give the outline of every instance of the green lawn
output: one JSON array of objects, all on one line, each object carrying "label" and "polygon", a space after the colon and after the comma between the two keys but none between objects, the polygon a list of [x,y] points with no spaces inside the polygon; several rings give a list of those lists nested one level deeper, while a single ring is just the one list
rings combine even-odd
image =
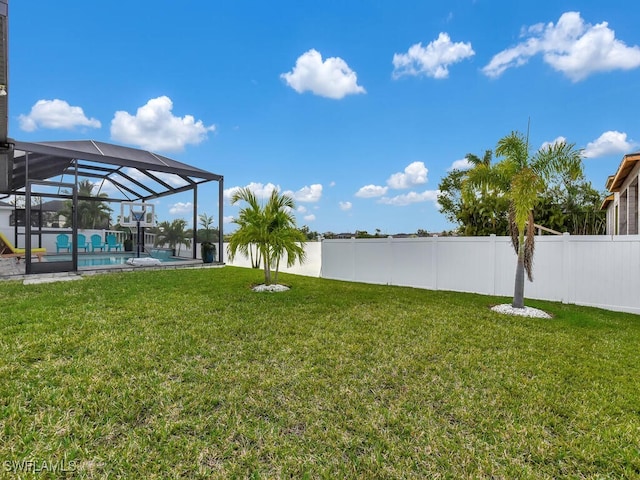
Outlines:
[{"label": "green lawn", "polygon": [[477,295],[350,283],[281,274],[280,280],[293,288],[285,293],[253,293],[249,286],[262,280],[260,271],[229,267],[214,269],[139,272],[93,276],[81,281],[25,286],[17,282],[0,282],[0,478],[18,478],[13,472],[22,469],[23,478],[233,478],[636,478],[640,477],[640,316],[528,300],[527,304],[555,315],[552,320],[517,318],[490,312],[489,306],[507,300]]}]

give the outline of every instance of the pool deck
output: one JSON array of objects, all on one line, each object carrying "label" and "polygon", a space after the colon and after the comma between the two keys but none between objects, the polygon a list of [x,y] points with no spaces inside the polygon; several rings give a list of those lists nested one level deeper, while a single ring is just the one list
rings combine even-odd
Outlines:
[{"label": "pool deck", "polygon": [[79,277],[102,274],[137,271],[145,271],[175,269],[220,268],[226,265],[223,263],[218,263],[206,264],[199,260],[188,259],[163,263],[151,266],[134,266],[126,264],[97,266],[79,267],[78,271],[34,274],[28,275],[24,274],[24,262],[17,263],[14,259],[3,259],[0,263],[0,281],[22,281],[26,284],[45,283],[75,279]]}]

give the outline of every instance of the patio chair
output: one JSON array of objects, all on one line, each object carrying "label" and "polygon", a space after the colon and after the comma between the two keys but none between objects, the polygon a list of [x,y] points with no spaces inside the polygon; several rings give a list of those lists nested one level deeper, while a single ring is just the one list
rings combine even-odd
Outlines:
[{"label": "patio chair", "polygon": [[69,237],[65,234],[59,234],[56,238],[56,253],[58,253],[62,250],[67,250],[65,251],[70,252],[71,244],[69,241]]},{"label": "patio chair", "polygon": [[102,236],[98,234],[94,234],[90,237],[91,243],[91,251],[93,252],[97,249],[101,250],[99,251],[104,251],[105,247],[105,244],[102,239]]},{"label": "patio chair", "polygon": [[116,250],[122,250],[123,246],[121,245],[123,244],[118,242],[116,236],[112,234],[108,234],[106,238],[106,242],[107,250],[111,251],[112,248]]},{"label": "patio chair", "polygon": [[[16,258],[17,261],[24,257],[26,252],[24,248],[17,248],[13,246],[13,245],[1,231],[0,233],[0,257],[5,258]],[[46,248],[32,248],[31,251],[32,256],[37,256],[39,261],[42,261],[42,256],[46,254]]]},{"label": "patio chair", "polygon": [[86,236],[83,234],[78,234],[77,237],[77,249],[78,251],[82,249],[86,252],[88,251],[88,245],[86,241]]}]

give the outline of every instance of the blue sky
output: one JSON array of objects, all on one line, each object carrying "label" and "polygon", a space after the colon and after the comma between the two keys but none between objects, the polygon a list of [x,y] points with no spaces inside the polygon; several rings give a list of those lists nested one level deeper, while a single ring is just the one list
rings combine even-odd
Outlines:
[{"label": "blue sky", "polygon": [[[227,199],[235,188],[249,186],[262,196],[275,187],[295,197],[297,222],[319,232],[376,231],[389,234],[450,229],[435,202],[439,180],[454,166],[463,167],[466,153],[481,154],[514,129],[525,133],[530,118],[530,143],[534,148],[561,138],[583,149],[585,173],[595,187],[602,190],[607,176],[614,173],[623,155],[639,149],[640,73],[640,4],[619,0],[513,2],[509,0],[404,1],[199,1],[137,0],[133,2],[10,0],[10,31],[9,136],[24,141],[93,139],[147,149],[224,176]],[[160,198],[156,211],[160,219],[191,218],[191,195]],[[217,185],[199,191],[200,212],[217,213]],[[225,203],[225,231],[234,230],[230,221],[239,208]]]}]

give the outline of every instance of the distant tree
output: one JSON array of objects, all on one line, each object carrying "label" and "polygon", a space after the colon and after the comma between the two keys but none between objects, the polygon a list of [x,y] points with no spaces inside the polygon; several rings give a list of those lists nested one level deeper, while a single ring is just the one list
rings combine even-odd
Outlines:
[{"label": "distant tree", "polygon": [[578,179],[582,174],[582,163],[580,151],[575,149],[575,145],[564,142],[549,145],[539,150],[532,157],[529,153],[528,141],[519,132],[513,132],[499,140],[495,153],[503,159],[494,166],[470,169],[463,188],[472,193],[478,188],[502,192],[509,203],[509,230],[517,258],[513,303],[514,308],[524,308],[524,271],[532,282],[532,264],[534,248],[534,209],[539,201],[541,194],[547,190],[549,182],[556,176],[564,176],[571,179]]},{"label": "distant tree", "polygon": [[471,167],[468,171],[455,169],[441,179],[439,186],[438,203],[440,207],[440,212],[444,214],[448,221],[458,225],[458,233],[467,236],[483,236],[491,234],[506,235],[508,230],[507,213],[509,202],[501,191],[484,185],[477,187],[463,189],[463,185],[468,177],[471,170],[483,171],[491,168],[492,156],[492,150],[487,150],[482,158],[472,154],[467,154],[466,158]]},{"label": "distant tree", "polygon": [[590,182],[586,181],[582,175],[576,179],[567,178],[563,175],[548,191],[546,195],[542,196],[540,201],[534,210],[534,215],[540,224],[561,232],[568,232],[573,235],[598,235],[606,233],[606,212],[599,210],[605,194],[594,189]]},{"label": "distant tree", "polygon": [[305,234],[305,236],[308,241],[312,241],[317,239],[320,235],[319,233],[315,231],[311,231],[309,227],[306,224],[299,229],[304,236]]},{"label": "distant tree", "polygon": [[[104,192],[97,195],[93,195],[94,184],[88,180],[83,180],[78,183],[77,195],[81,198],[96,198],[91,200],[81,199],[77,201],[77,228],[84,229],[109,228],[112,211],[108,204],[99,199],[106,199],[107,195]],[[65,227],[72,227],[72,200],[65,201],[64,207],[60,213],[65,217]]]},{"label": "distant tree", "polygon": [[[465,158],[477,160],[469,162],[474,165],[469,171],[453,170],[442,179],[439,185],[440,192],[438,199],[440,210],[451,223],[458,225],[456,233],[464,236],[509,235],[508,217],[509,201],[503,192],[493,189],[483,191],[477,188],[471,193],[467,192],[463,198],[462,187],[471,170],[491,168],[491,164],[488,160],[490,151],[486,151],[482,161],[470,154]],[[603,234],[606,229],[605,213],[599,210],[604,195],[591,187],[582,174],[575,179],[559,174],[550,176],[547,189],[538,195],[538,202],[534,208],[534,216],[537,224],[561,232],[568,232],[573,235],[594,235]]]},{"label": "distant tree", "polygon": [[171,222],[166,221],[160,222],[155,229],[156,234],[155,239],[155,246],[162,246],[167,245],[171,248],[175,249],[177,246],[177,255],[180,255],[181,246],[184,244],[188,249],[191,245],[192,231],[186,228],[187,224],[186,220],[182,219],[176,219]]}]

